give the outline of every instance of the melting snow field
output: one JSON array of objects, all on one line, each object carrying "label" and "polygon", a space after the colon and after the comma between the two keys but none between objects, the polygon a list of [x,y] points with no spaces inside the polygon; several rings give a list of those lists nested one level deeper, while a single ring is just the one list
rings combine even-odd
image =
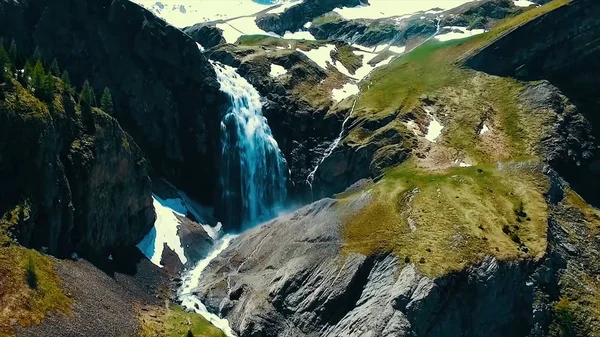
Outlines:
[{"label": "melting snow field", "polygon": [[306,31],[300,31],[292,33],[293,32],[288,31],[284,34],[283,38],[286,39],[292,39],[309,40],[313,41],[316,40],[312,34],[310,32]]},{"label": "melting snow field", "polygon": [[425,136],[426,139],[434,143],[435,143],[437,138],[440,136],[441,132],[444,128],[443,125],[438,122],[435,118],[436,117],[430,116],[432,117],[432,121],[430,123],[428,127],[427,133]]},{"label": "melting snow field", "polygon": [[399,16],[425,11],[435,8],[448,9],[459,6],[473,0],[404,0],[400,1],[388,0],[369,0],[370,5],[350,8],[349,7],[337,8],[334,11],[347,19],[358,19],[362,18],[367,19],[375,19]]},{"label": "melting snow field", "polygon": [[263,5],[250,0],[198,0],[194,1],[170,0],[164,0],[160,1],[152,0],[132,0],[136,3],[151,11],[172,25],[181,28],[193,25],[197,23],[220,20],[242,16],[252,15],[268,8],[270,5]]},{"label": "melting snow field", "polygon": [[168,199],[164,200],[154,195],[153,203],[157,217],[153,228],[137,246],[155,265],[162,267],[161,260],[165,244],[177,254],[182,264],[188,263],[184,251],[178,234],[179,221],[174,214],[184,216],[186,209],[179,199]]},{"label": "melting snow field", "polygon": [[334,89],[332,92],[332,97],[334,101],[338,102],[346,98],[359,93],[359,86],[353,83],[347,83],[340,89]]},{"label": "melting snow field", "polygon": [[257,13],[264,11],[278,4],[282,5],[273,9],[268,13],[280,13],[289,8],[302,2],[298,0],[278,0],[271,3],[261,3],[251,0],[163,0],[159,1],[153,0],[131,0],[144,7],[174,26],[180,28],[191,26],[198,23],[237,18],[244,16],[252,16],[252,21]]},{"label": "melting snow field", "polygon": [[538,6],[537,5],[537,4],[533,2],[526,0],[515,0],[513,1],[516,6],[523,7],[528,7],[532,5]]},{"label": "melting snow field", "polygon": [[375,69],[390,63],[394,56],[393,55],[373,66],[367,62],[369,62],[379,54],[370,53],[366,52],[355,51],[354,53],[359,56],[363,55],[363,66],[355,71],[355,74],[351,76],[360,81],[362,80],[370,73]]},{"label": "melting snow field", "polygon": [[447,33],[434,36],[439,41],[443,41],[441,42],[447,41],[466,38],[484,33],[486,31],[483,29],[479,29],[467,30],[466,27],[461,27],[452,26],[448,27],[443,28],[449,28],[454,31]]},{"label": "melting snow field", "polygon": [[275,64],[271,64],[270,71],[270,76],[275,78],[285,74],[287,73],[287,70],[283,67]]},{"label": "melting snow field", "polygon": [[185,309],[194,311],[202,316],[224,332],[228,337],[234,337],[235,335],[226,319],[223,319],[214,314],[209,312],[206,307],[197,296],[193,295],[194,289],[198,286],[203,270],[223,251],[228,247],[230,243],[236,236],[234,235],[227,234],[216,243],[213,252],[203,260],[199,261],[197,265],[186,274],[183,279],[183,284],[178,293],[178,298]]},{"label": "melting snow field", "polygon": [[482,128],[479,133],[481,135],[482,135],[489,131],[489,129],[487,125],[485,124],[483,124]]}]

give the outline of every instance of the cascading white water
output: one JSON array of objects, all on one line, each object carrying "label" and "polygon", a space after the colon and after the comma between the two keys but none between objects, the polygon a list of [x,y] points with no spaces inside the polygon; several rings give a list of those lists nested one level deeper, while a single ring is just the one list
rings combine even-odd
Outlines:
[{"label": "cascading white water", "polygon": [[352,107],[350,111],[344,120],[342,124],[340,132],[337,138],[332,142],[324,153],[323,157],[319,161],[311,171],[308,176],[306,180],[307,184],[309,185],[312,191],[312,184],[314,180],[314,176],[316,173],[319,167],[333,152],[338,145],[341,140],[343,136],[346,124],[351,117],[358,99],[358,95],[354,101]]},{"label": "cascading white water", "polygon": [[215,326],[223,331],[228,336],[235,336],[235,334],[229,325],[229,322],[225,319],[220,317],[213,313],[209,312],[205,305],[202,302],[193,292],[198,285],[203,271],[220,253],[228,247],[230,243],[236,236],[234,235],[227,234],[215,243],[214,250],[204,259],[198,262],[196,266],[184,276],[182,286],[179,290],[177,295],[182,307],[188,310],[191,310],[201,315]]},{"label": "cascading white water", "polygon": [[[222,208],[220,214],[229,227],[240,228],[253,226],[262,221],[272,218],[283,204],[287,196],[287,164],[271,132],[266,119],[262,114],[262,106],[259,93],[244,78],[239,75],[234,68],[211,61],[223,92],[229,96],[231,105],[223,116],[221,124],[221,176],[220,180],[221,196],[220,204]],[[182,285],[178,292],[178,298],[184,308],[195,311],[203,316],[229,336],[235,336],[227,320],[210,312],[194,292],[198,285],[203,271],[229,244],[237,236],[226,234],[216,242],[213,251],[203,260],[197,263],[195,267],[185,274]]]},{"label": "cascading white water", "polygon": [[221,179],[220,184],[222,192],[220,203],[222,208],[220,214],[229,218],[223,219],[229,227],[250,227],[275,215],[278,208],[281,207],[287,196],[287,164],[275,140],[272,135],[266,119],[262,114],[262,107],[259,94],[255,88],[236,72],[235,68],[211,61],[217,74],[217,79],[221,85],[221,90],[229,96],[231,105],[227,112],[223,116],[221,124],[221,142],[222,146],[221,163]]}]

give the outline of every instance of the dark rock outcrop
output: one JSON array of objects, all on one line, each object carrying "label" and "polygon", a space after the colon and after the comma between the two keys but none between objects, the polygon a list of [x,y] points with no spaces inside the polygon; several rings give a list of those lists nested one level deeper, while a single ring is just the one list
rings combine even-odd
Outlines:
[{"label": "dark rock outcrop", "polygon": [[222,30],[216,27],[203,24],[196,24],[196,25],[189,27],[184,28],[182,31],[189,35],[198,43],[207,49],[214,47],[221,44],[226,43],[225,39],[224,39]]},{"label": "dark rock outcrop", "polygon": [[219,131],[220,113],[227,100],[221,92],[213,69],[191,38],[139,6],[127,0],[78,1],[74,0],[26,0],[22,1],[2,0],[0,4],[0,34],[7,39],[13,38],[30,54],[37,45],[45,60],[57,59],[60,66],[69,71],[73,83],[80,84],[87,78],[98,93],[106,86],[111,89],[115,107],[115,115],[125,130],[129,132],[144,152],[159,175],[166,177],[176,185],[183,186],[202,201],[210,202],[215,192],[218,168]]},{"label": "dark rock outcrop", "polygon": [[[468,66],[495,75],[515,77],[524,80],[536,80],[545,79],[561,90],[578,109],[591,123],[594,129],[593,134],[597,139],[600,135],[600,116],[597,112],[600,105],[600,99],[595,90],[600,82],[600,65],[597,61],[600,51],[600,6],[595,0],[577,0],[525,24],[511,32],[506,36],[494,42],[465,61]],[[597,151],[580,161],[578,166],[559,167],[560,173],[568,179],[588,200],[598,203],[597,191],[600,186],[600,158]]]},{"label": "dark rock outcrop", "polygon": [[429,37],[435,34],[437,28],[433,15],[428,15],[425,20],[417,16],[397,22],[393,19],[371,20],[346,20],[342,19],[312,24],[308,31],[318,39],[325,40],[337,40],[372,47],[383,44],[387,44],[403,46],[414,40],[421,40]]},{"label": "dark rock outcrop", "polygon": [[263,30],[269,32],[273,32],[282,35],[287,31],[295,32],[302,28],[305,23],[311,21],[319,16],[331,11],[337,7],[354,7],[368,2],[364,0],[306,0],[299,4],[289,8],[280,14],[267,14],[257,17],[256,22],[257,26]]},{"label": "dark rock outcrop", "polygon": [[[18,215],[17,238],[21,244],[39,249],[45,247],[49,253],[67,257],[73,252],[92,258],[104,258],[115,251],[133,246],[139,242],[152,226],[155,217],[151,196],[151,182],[148,176],[148,165],[141,152],[130,136],[123,131],[115,119],[97,109],[92,110],[94,130],[83,127],[82,116],[72,97],[68,95],[62,98],[63,105],[55,105],[49,109],[14,82],[0,102],[0,185],[4,187],[0,198],[0,215],[21,204],[28,214]],[[54,101],[61,100],[59,95]]]}]

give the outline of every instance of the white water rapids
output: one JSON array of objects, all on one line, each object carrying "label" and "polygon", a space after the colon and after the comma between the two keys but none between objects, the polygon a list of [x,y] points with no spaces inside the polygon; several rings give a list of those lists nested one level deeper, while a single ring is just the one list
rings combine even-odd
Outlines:
[{"label": "white water rapids", "polygon": [[220,329],[228,336],[236,336],[231,328],[227,319],[221,318],[215,314],[208,311],[206,307],[198,297],[194,293],[195,289],[199,283],[201,275],[205,268],[223,251],[227,248],[236,235],[227,234],[215,243],[213,251],[204,259],[198,262],[196,266],[184,275],[182,287],[178,290],[178,300],[180,301],[183,308],[193,311],[201,315],[209,321],[215,326]]}]

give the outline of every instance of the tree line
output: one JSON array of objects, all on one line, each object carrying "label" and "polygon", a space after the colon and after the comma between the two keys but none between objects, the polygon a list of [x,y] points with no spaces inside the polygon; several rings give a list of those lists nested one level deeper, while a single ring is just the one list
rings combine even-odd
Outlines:
[{"label": "tree line", "polygon": [[[68,94],[75,91],[71,84],[68,72],[65,70],[61,72],[57,60],[53,59],[50,63],[44,61],[38,47],[30,58],[22,55],[14,39],[7,45],[2,37],[0,40],[0,98],[2,98],[2,92],[6,86],[10,84],[11,77],[15,79],[26,89],[31,91],[35,97],[44,102],[51,103],[60,86],[63,93]],[[112,115],[114,114],[114,107],[111,93],[107,86],[103,91],[100,100],[100,105],[98,106],[95,93],[87,79],[83,82],[78,98],[82,113],[91,112],[91,107],[98,107],[106,113]]]}]

